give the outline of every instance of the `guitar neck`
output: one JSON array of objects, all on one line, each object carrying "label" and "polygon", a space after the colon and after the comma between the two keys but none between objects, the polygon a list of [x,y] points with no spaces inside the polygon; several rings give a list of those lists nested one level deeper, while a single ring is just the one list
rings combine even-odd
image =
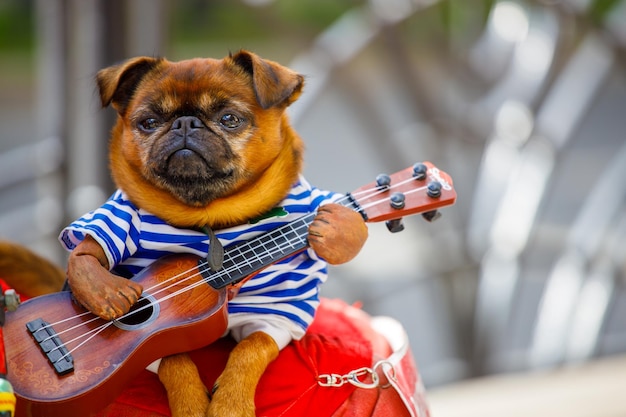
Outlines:
[{"label": "guitar neck", "polygon": [[[223,266],[218,271],[210,271],[207,263],[203,262],[200,266],[206,280],[213,288],[218,289],[237,283],[247,277],[287,257],[302,251],[308,247],[308,229],[314,218],[316,213],[310,213],[291,222],[276,228],[248,241],[231,246],[225,248]],[[349,198],[344,197],[337,202],[358,211],[358,205]]]},{"label": "guitar neck", "polygon": [[207,281],[213,288],[218,289],[238,282],[250,275],[288,256],[296,253],[306,248],[308,244],[306,238],[309,222],[306,218],[302,218],[266,233],[249,241],[225,248],[223,267],[216,271],[210,271],[210,275],[205,277]]},{"label": "guitar neck", "polygon": [[[456,196],[451,177],[428,162],[422,162],[391,175],[379,175],[375,182],[363,186],[341,198],[336,202],[359,212],[367,222],[377,222],[386,221],[390,231],[395,232],[404,229],[396,223],[404,216],[422,213],[429,222],[436,218],[437,209],[454,204]],[[199,268],[207,282],[216,290],[238,282],[270,265],[308,248],[307,236],[309,227],[317,213],[309,213],[287,224],[274,229],[251,240],[225,248],[223,267],[215,271],[210,270],[207,261],[200,261]]]}]

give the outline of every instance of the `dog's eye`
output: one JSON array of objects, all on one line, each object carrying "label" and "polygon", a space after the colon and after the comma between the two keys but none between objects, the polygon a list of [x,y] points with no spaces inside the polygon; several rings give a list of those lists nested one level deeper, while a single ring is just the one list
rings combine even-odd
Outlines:
[{"label": "dog's eye", "polygon": [[146,132],[152,132],[158,128],[159,126],[159,122],[157,119],[153,118],[148,118],[141,121],[140,121],[138,125],[140,129]]},{"label": "dog's eye", "polygon": [[226,113],[220,117],[219,122],[221,125],[227,129],[231,130],[235,129],[239,127],[244,123],[244,119],[234,114],[230,113]]}]

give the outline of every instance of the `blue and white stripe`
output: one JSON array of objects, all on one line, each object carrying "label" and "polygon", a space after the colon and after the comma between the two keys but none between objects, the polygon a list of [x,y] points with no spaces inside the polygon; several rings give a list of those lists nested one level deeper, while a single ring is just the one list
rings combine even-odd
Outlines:
[{"label": "blue and white stripe", "polygon": [[[174,253],[190,253],[204,257],[208,252],[209,240],[206,234],[196,230],[175,228],[153,215],[133,205],[119,189],[99,208],[85,215],[72,223],[60,233],[59,239],[67,250],[72,250],[87,235],[91,235],[103,247],[112,270],[120,275],[129,277],[136,274],[162,256]],[[309,249],[268,267],[244,284],[237,296],[228,303],[230,316],[245,315],[263,315],[263,319],[280,315],[282,323],[286,319],[295,326],[292,333],[298,339],[311,322],[319,302],[319,287],[327,278],[327,264]],[[266,218],[254,224],[247,224],[216,231],[216,235],[224,247],[251,239],[263,233],[293,221],[305,214],[315,212],[321,204],[338,200],[341,195],[312,187],[302,176],[279,206],[287,212],[287,216]]]}]

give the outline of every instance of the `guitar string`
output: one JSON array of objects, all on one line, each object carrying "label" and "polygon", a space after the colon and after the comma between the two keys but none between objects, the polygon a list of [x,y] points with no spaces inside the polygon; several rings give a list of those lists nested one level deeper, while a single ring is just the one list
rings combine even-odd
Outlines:
[{"label": "guitar string", "polygon": [[[415,180],[412,178],[408,178],[391,186],[386,189],[381,189],[377,187],[373,188],[368,188],[351,194],[352,197],[358,199],[361,195],[369,193],[366,199],[374,197],[391,189],[399,187]],[[169,282],[176,281],[174,285],[179,285],[181,281],[180,282],[179,278],[195,270],[195,267],[187,270],[145,289],[143,291],[150,291],[161,286],[165,285]],[[51,327],[89,313],[88,311],[76,316],[64,319],[47,325]],[[243,259],[249,252],[255,250],[249,245],[247,252],[241,252],[241,245],[237,247]],[[342,203],[351,199],[349,195],[344,195],[336,202]],[[310,213],[299,219],[294,221],[297,222],[306,218],[315,216],[317,213]],[[281,229],[289,226],[289,224],[280,227],[275,230],[277,233]],[[355,211],[360,212],[364,210],[363,206]],[[375,204],[386,201],[384,199],[374,203]],[[171,285],[162,289],[165,290],[171,288]],[[354,202],[350,204],[354,206],[359,203]],[[371,204],[365,207],[368,208],[374,204]]]},{"label": "guitar string", "polygon": [[[157,300],[151,304],[144,305],[140,308],[126,314],[135,314],[144,309],[151,308],[153,304],[157,304],[179,295],[187,291],[189,291],[199,286],[204,285],[208,282],[213,281],[221,277],[216,275],[223,275],[222,270],[215,273],[209,280],[201,280],[188,285]],[[274,252],[270,254],[270,256],[275,254],[282,253],[284,248],[290,245],[291,241],[286,241],[282,248],[280,247],[275,248]],[[202,276],[202,272],[206,272],[206,269],[199,273],[195,273],[184,279],[176,282],[175,286],[182,282],[195,277]],[[205,267],[209,264],[206,262],[198,265],[198,268]],[[408,194],[418,191],[418,188],[405,193]],[[304,240],[303,236],[298,236],[298,240]],[[197,268],[193,268],[188,271],[192,272]],[[377,203],[372,203],[372,205],[379,204]],[[250,267],[254,265],[249,263]],[[159,292],[153,293],[151,294],[153,295]],[[302,218],[309,216],[303,216]]]},{"label": "guitar string", "polygon": [[[63,360],[92,339],[107,328],[115,322],[111,321],[108,321],[97,327],[88,331],[82,333],[70,340],[63,343],[63,346],[65,346],[82,339],[91,334],[89,337],[70,350],[54,362],[57,363],[62,360]],[[57,350],[61,348],[61,346],[58,346],[50,350],[52,351]],[[79,328],[80,325],[74,326]],[[96,320],[100,318],[96,316]]]},{"label": "guitar string", "polygon": [[[191,290],[201,285],[207,285],[207,281],[202,279],[199,281],[189,284],[150,303],[132,311],[131,311],[116,320],[121,320],[146,309],[154,306]],[[65,359],[66,358],[102,331],[115,322],[113,321],[108,321],[99,327],[79,335],[68,341],[62,345],[66,347],[70,344],[86,337],[91,333],[96,332],[60,357],[55,363]],[[171,285],[178,285],[182,282],[190,279],[202,276],[202,272],[198,273],[197,272]],[[273,253],[280,253],[284,248],[288,247],[291,243],[290,241],[285,241],[282,250],[279,246]],[[205,262],[188,271],[192,272],[202,267],[206,267],[209,263]],[[57,346],[50,351],[59,350],[61,346]],[[304,240],[301,236],[298,243],[302,243]],[[60,334],[71,329],[66,330],[58,333]],[[100,317],[96,317],[91,320],[96,320]],[[78,324],[76,327],[80,327],[82,325]],[[154,292],[152,296],[159,292]]]},{"label": "guitar string", "polygon": [[[129,312],[117,319],[118,321],[128,317],[141,311],[191,290],[200,285],[206,285],[207,280],[200,280],[200,281],[187,285],[182,288],[167,295],[155,301]],[[63,360],[74,352],[102,331],[115,322],[113,321],[108,321],[101,326],[79,335],[63,343],[64,347],[86,337],[90,334],[94,333],[88,338],[70,350],[55,361],[55,363]],[[65,333],[99,319],[100,318],[96,316],[88,322],[78,324],[70,328],[60,331],[54,335],[59,336]],[[180,283],[193,278],[202,276],[202,273],[193,273],[193,274],[172,284],[166,288],[176,285],[180,285]],[[202,267],[206,267],[206,262],[197,267],[189,269],[186,273],[190,273]],[[287,240],[283,248],[277,247],[281,252],[286,247],[292,244]],[[57,346],[50,351],[59,350],[62,346]],[[162,289],[152,294],[153,296],[165,289]],[[53,338],[55,336],[49,336],[46,340]],[[185,275],[185,273],[181,273],[179,275]],[[66,319],[62,321],[68,321]],[[52,324],[47,326],[53,326]]]},{"label": "guitar string", "polygon": [[[200,285],[207,285],[205,280],[201,279],[201,280],[188,285],[161,298],[155,301],[129,312],[117,319],[118,321],[133,315],[148,308],[151,308],[155,305],[177,296],[193,289]],[[56,360],[55,363],[65,359],[81,347],[98,334],[103,331],[116,321],[108,321],[99,327],[79,335],[63,344],[66,347],[70,344],[87,336],[91,333],[93,334]],[[195,273],[169,286],[178,285],[182,282],[197,277],[202,277],[202,272],[198,273]],[[205,262],[197,267],[189,270],[191,273],[202,266],[206,266],[209,262]],[[59,350],[61,346],[57,346],[50,351]],[[153,295],[164,290],[163,289],[152,294]],[[95,317],[94,321],[100,318],[99,317]],[[74,327],[82,326],[80,324]]]},{"label": "guitar string", "polygon": [[[369,194],[368,196],[361,199],[367,199],[372,198],[391,189],[399,187],[409,182],[415,181],[415,178],[408,178],[393,185],[386,189],[377,187],[365,189],[348,195],[343,196],[336,202],[343,203],[351,200],[351,196],[356,199],[364,194]],[[190,269],[179,274],[145,289],[145,291],[150,291],[166,284],[171,281],[176,281],[175,285],[180,284],[179,278],[184,275],[192,272],[195,268]],[[255,250],[249,245],[244,244],[237,246],[242,257]],[[360,212],[367,208],[379,203],[385,202],[388,200],[384,199],[365,206],[361,206],[359,207],[357,202],[352,202],[351,205],[358,207],[357,212]],[[316,212],[310,213],[294,221],[295,222],[303,220],[309,221],[308,220],[316,215]],[[286,228],[291,225],[289,223],[271,231],[274,232],[280,232],[282,228]],[[248,250],[242,254],[240,249],[243,245],[248,246]],[[423,189],[423,187],[421,187],[413,191],[417,191]],[[170,288],[170,286],[163,289],[166,290]]]},{"label": "guitar string", "polygon": [[[341,197],[337,202],[342,203],[351,200],[351,196],[354,198],[363,194],[369,193],[369,195],[363,199],[367,199],[372,198],[391,189],[399,187],[409,182],[415,181],[415,178],[409,178],[398,183],[386,189],[373,188],[367,189]],[[182,272],[178,275],[145,289],[146,292],[165,284],[169,281],[178,279],[182,275],[184,275],[194,270],[196,268],[192,268],[187,271]],[[354,211],[360,212],[377,204],[388,201],[388,199],[382,199],[364,206],[362,205],[359,206],[357,201],[350,204],[359,208]],[[310,213],[294,221],[297,222],[306,218],[313,217],[317,214],[315,213]],[[274,232],[278,232],[282,229],[290,226],[289,223],[271,231]],[[251,248],[246,252],[240,255],[246,255],[255,248]],[[418,191],[426,187],[421,187],[408,192]],[[241,245],[237,247],[240,248]]]},{"label": "guitar string", "polygon": [[[200,281],[190,284],[190,288],[184,287],[177,291],[169,294],[156,301],[161,302],[178,295],[197,286],[206,284],[208,282],[214,281],[220,278],[224,275],[230,275],[231,270],[218,270],[210,279]],[[273,255],[282,253],[288,246],[293,247],[292,243],[293,241],[286,240],[282,245],[274,248],[273,251],[266,251],[271,258]],[[205,272],[209,269],[205,269],[199,273],[196,273],[182,280],[177,281],[174,285],[178,285],[182,282],[202,275],[202,272]],[[360,206],[359,211],[376,205],[385,200],[379,200],[368,205]],[[310,215],[306,215],[291,223],[288,226],[292,227],[293,223],[298,223],[306,218],[315,216],[315,213],[311,213]],[[255,252],[255,254],[258,258],[258,253],[250,244],[245,244],[246,246],[250,246],[250,248],[246,253],[251,251]],[[299,243],[303,243],[305,239],[300,235],[295,240]],[[196,267],[206,267],[209,263],[203,262]],[[166,289],[168,289],[172,286],[170,286],[150,294],[154,295]],[[426,187],[422,187],[422,188],[409,191],[406,194],[418,191]],[[308,226],[308,218],[302,225],[297,227]],[[192,273],[196,268],[192,268],[184,273]],[[251,268],[255,266],[247,260],[246,261]],[[146,305],[141,308],[150,308],[150,305]],[[367,198],[372,198],[376,193]],[[258,259],[262,263],[263,259]],[[233,265],[238,268],[237,264]]]},{"label": "guitar string", "polygon": [[[63,360],[88,342],[115,322],[113,320],[105,323],[100,327],[78,336],[64,344],[64,345],[72,343],[85,337],[90,334],[92,334],[88,338],[70,350],[54,363]],[[200,285],[205,285],[207,280],[201,280],[192,284],[191,284],[163,297],[155,302],[128,313],[120,318],[121,319],[130,315],[135,314],[144,309],[152,307],[154,304],[158,304],[192,289]],[[277,245],[278,251],[276,252],[282,252],[286,246],[293,246],[288,239],[283,246],[283,248]],[[201,276],[203,271],[202,271],[184,279],[189,279],[193,277]],[[300,234],[298,238],[302,244],[303,238]],[[198,268],[207,265],[206,261],[203,265],[198,265]],[[53,348],[53,350],[59,349],[61,346]],[[292,226],[296,221],[289,224]],[[309,226],[305,222],[304,226]],[[197,268],[193,268],[192,271]],[[79,327],[79,325],[74,327]]]},{"label": "guitar string", "polygon": [[[220,276],[213,277],[209,280],[202,280],[195,284],[189,287],[184,287],[176,292],[172,293],[157,302],[161,302],[174,297],[194,288],[198,285],[202,285],[206,282],[220,278]],[[308,219],[305,218],[313,217],[315,213],[309,215],[303,216],[299,219],[286,225],[293,228],[293,223],[304,222],[303,226],[308,226]],[[178,285],[187,280],[194,278],[199,275],[202,275],[196,273],[182,280],[178,280],[174,284],[154,293],[157,294],[169,288],[174,285]],[[142,307],[142,308],[134,310],[119,318],[118,320],[125,318],[129,315],[135,314],[144,309],[153,307],[151,303]],[[65,333],[99,318],[97,317],[87,322],[80,324],[56,333],[57,336],[63,333]],[[366,192],[370,192],[369,199],[379,193],[388,191],[384,189],[382,190],[376,189],[372,194],[370,189],[356,194],[362,194]],[[279,246],[276,246],[274,253],[282,253],[286,247],[284,244],[283,247]],[[187,271],[178,274],[178,276],[184,275],[195,270],[197,268],[192,268]],[[245,253],[241,251],[240,247],[236,247],[242,258],[246,259],[244,255]],[[47,326],[53,326],[71,319],[69,318]],[[378,204],[387,200],[383,199],[368,205]],[[292,241],[286,240],[287,245],[293,247]],[[303,239],[302,236],[298,236],[299,243],[303,243]],[[351,198],[348,196],[344,196],[339,201]],[[254,249],[251,245],[247,245],[250,250],[254,251]],[[68,344],[74,341],[76,338],[66,342]],[[226,269],[225,273],[230,276],[230,272]],[[81,316],[90,313],[86,312],[79,315]],[[249,267],[254,265],[248,261]],[[198,265],[198,267],[206,266],[206,264]],[[224,274],[221,270],[218,275],[222,275]],[[258,258],[261,263],[263,262],[262,258]],[[269,252],[268,256],[272,256],[273,254]],[[233,265],[239,269],[236,263]],[[47,338],[50,339],[55,336],[51,336]],[[156,288],[156,285],[149,288]],[[206,270],[200,271],[205,273]],[[355,205],[354,201],[351,205]],[[361,206],[360,210],[364,208]],[[264,246],[263,242],[260,243]],[[172,279],[171,277],[168,281]]]},{"label": "guitar string", "polygon": [[[219,278],[214,276],[209,280],[201,280],[189,286],[181,288],[181,289],[162,298],[155,303],[153,302],[138,309],[134,310],[117,319],[119,320],[127,317],[130,315],[135,314],[145,309],[150,308],[155,304],[159,303],[179,295],[209,281]],[[298,227],[307,226],[308,228],[308,220],[305,221],[305,218],[314,217],[315,213],[303,216],[299,219],[285,226],[293,228],[293,224],[296,223],[303,222],[304,224]],[[293,247],[292,241],[287,240],[283,246],[278,246],[274,249],[274,253],[269,253],[270,258],[274,254],[283,252],[287,246]],[[57,333],[57,335],[70,331],[82,325],[98,319],[96,316],[94,319]],[[182,282],[203,275],[196,273],[184,279],[177,281],[174,285],[178,285]],[[386,201],[387,200],[383,199],[361,207],[361,209]],[[372,197],[388,190],[380,190],[376,189],[368,198]],[[198,269],[196,268],[192,268],[187,271],[178,274],[178,276],[184,275]],[[67,356],[85,343],[83,342],[61,358],[62,359]],[[304,239],[300,234],[298,237],[299,243],[303,243]],[[65,343],[67,344],[71,343],[82,337],[80,336]],[[109,321],[100,331],[109,326],[114,321]],[[49,325],[49,327],[71,319],[69,318],[56,323]],[[239,247],[237,248],[243,258],[244,253]],[[349,196],[345,196],[338,201],[349,199]],[[155,294],[171,287],[172,285],[169,286],[155,293]],[[249,250],[255,250],[250,244],[245,246],[249,246]],[[420,188],[407,192],[410,193],[422,189]],[[197,267],[206,267],[206,263],[202,264]],[[79,315],[81,316],[90,313],[86,312]],[[221,273],[215,275],[223,275],[222,271],[218,271]],[[229,275],[230,275],[230,271],[224,271]],[[258,261],[263,262],[260,257]],[[254,266],[249,262],[248,260],[249,265]],[[95,336],[94,334],[88,340]],[[52,338],[54,336],[50,336],[48,339]],[[205,273],[206,270],[200,271]],[[156,286],[150,287],[155,289]],[[356,203],[352,203],[353,206]],[[237,268],[239,267],[235,264]],[[91,331],[87,333],[88,335]]]},{"label": "guitar string", "polygon": [[[178,290],[144,306],[138,309],[131,311],[116,320],[120,320],[137,313],[154,305],[162,302],[179,295],[196,287],[219,278],[225,273],[230,275],[230,271],[221,271],[217,273],[209,280],[201,280]],[[337,202],[342,202],[366,193],[371,193],[365,198],[371,198],[379,194],[389,191],[393,188],[398,187],[408,182],[414,181],[413,177],[389,187],[380,189],[379,187],[363,190],[340,198]],[[86,343],[102,331],[115,322],[110,320],[102,326],[78,336],[64,343],[69,344],[86,336],[98,330],[88,338],[59,359],[63,359]],[[175,279],[193,271],[200,267],[206,267],[207,263],[203,263],[186,271],[182,272],[167,280],[151,287],[147,290],[156,288],[167,282]],[[387,201],[389,199],[381,199],[366,205],[358,206],[356,201],[351,203],[352,208],[359,212],[376,205]],[[286,227],[292,227],[294,223],[303,222],[308,227],[308,219],[316,215],[315,212],[304,216],[288,224],[274,230],[272,232],[277,231]],[[195,273],[164,288],[152,294],[157,294],[175,285],[179,285],[183,282],[202,275],[202,273]],[[272,254],[281,253],[289,246],[293,247],[292,241],[287,240],[283,246],[277,246]],[[54,323],[41,327],[51,327],[59,324],[90,313],[87,311],[76,316],[64,319]],[[97,315],[95,318],[59,332],[56,335],[62,334],[98,319]],[[240,247],[236,247],[242,256],[248,252],[256,250],[250,245],[244,244],[249,247],[247,252],[241,252]],[[420,187],[404,193],[408,194],[419,191],[426,187]],[[302,243],[302,236],[298,236],[299,243]],[[61,347],[57,347],[53,349],[58,349]],[[50,340],[53,336],[48,337]],[[262,259],[259,258],[262,264]]]},{"label": "guitar string", "polygon": [[[171,280],[178,280],[175,283],[161,289],[161,290],[151,293],[153,296],[170,288],[175,285],[179,285],[183,282],[196,277],[202,274],[195,274],[183,279],[177,279],[179,278],[196,270],[196,266],[186,271],[180,273],[176,276],[168,279],[145,290],[147,291],[156,288]],[[302,225],[308,227],[309,219],[315,217],[316,213],[311,213],[272,231],[273,232],[279,231],[287,227],[293,227],[293,223],[305,223]],[[196,285],[201,285],[208,282],[214,281],[226,275],[230,276],[231,269],[223,269],[215,272],[211,279],[201,281]],[[246,243],[242,245],[249,247],[246,252],[240,252],[241,245],[236,247],[249,266],[253,267],[249,260],[245,257],[249,252],[253,252],[258,258],[258,253],[250,243]],[[388,191],[385,189],[381,190],[377,188],[363,191],[372,193],[366,198],[371,198],[379,194]],[[361,211],[388,200],[382,199],[359,207],[357,211]],[[283,252],[287,245],[293,247],[292,242],[287,240],[285,247],[277,247],[269,256]],[[419,191],[426,187],[421,187],[405,193],[407,194]],[[339,201],[349,200],[350,196],[344,196]],[[173,294],[178,294],[185,291],[185,287]],[[415,179],[410,179],[396,185],[398,186]],[[143,306],[143,308],[151,308],[150,304]],[[207,266],[206,262],[197,266]],[[302,236],[298,236],[297,240],[302,240]],[[238,264],[234,264],[234,268],[238,268]],[[264,262],[259,257],[259,262]],[[357,205],[354,201],[351,205]],[[172,298],[171,294],[167,299]],[[134,310],[135,313],[140,310]],[[206,272],[206,268],[205,270],[201,272]]]},{"label": "guitar string", "polygon": [[[184,282],[200,275],[196,273],[183,279],[176,279],[193,272],[200,267],[206,266],[206,263],[179,273],[175,276],[170,278],[164,282],[176,280],[174,283],[156,292],[152,293],[153,296],[174,286],[179,285]],[[76,325],[57,332],[53,335],[51,335],[44,339],[42,343],[55,337],[71,331],[77,328],[90,323],[99,319],[98,315],[86,322],[82,322]],[[54,327],[60,324],[92,313],[88,311],[78,314],[78,315],[54,322],[41,327],[40,329],[44,329],[50,327]],[[173,293],[170,297],[162,298],[159,302],[165,301],[173,296],[179,295],[182,293],[195,287],[195,286],[191,287],[185,287]],[[92,332],[93,330],[67,341],[63,343],[68,345]],[[117,319],[118,320],[124,319],[130,315],[138,313],[142,309],[136,309],[124,315]],[[245,259],[245,256],[247,252],[255,249],[250,246],[249,250],[243,253],[238,246],[238,251],[241,257]],[[83,344],[81,344],[73,349],[58,360],[63,359]],[[156,288],[159,286],[163,285],[163,282],[146,289],[145,291]],[[307,215],[296,220],[293,222],[302,222]],[[103,329],[114,321],[110,321],[105,324]],[[142,307],[145,308],[150,308],[154,303]],[[292,242],[286,241],[287,244],[293,247]],[[62,347],[58,346],[51,350],[56,350]],[[277,247],[281,252],[284,248]],[[201,284],[207,282],[201,280]],[[220,270],[220,275],[224,275],[223,274]],[[233,265],[238,268],[237,264]],[[202,272],[206,272],[205,268]],[[227,270],[226,274],[230,274]],[[262,259],[258,259],[262,262]]]}]

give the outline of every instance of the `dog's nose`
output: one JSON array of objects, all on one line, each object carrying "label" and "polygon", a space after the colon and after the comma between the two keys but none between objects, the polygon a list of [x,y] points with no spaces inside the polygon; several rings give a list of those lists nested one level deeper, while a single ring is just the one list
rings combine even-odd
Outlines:
[{"label": "dog's nose", "polygon": [[191,131],[198,129],[204,129],[205,127],[202,121],[198,118],[194,116],[183,116],[178,118],[173,122],[171,130],[175,131],[179,130],[184,134]]}]

